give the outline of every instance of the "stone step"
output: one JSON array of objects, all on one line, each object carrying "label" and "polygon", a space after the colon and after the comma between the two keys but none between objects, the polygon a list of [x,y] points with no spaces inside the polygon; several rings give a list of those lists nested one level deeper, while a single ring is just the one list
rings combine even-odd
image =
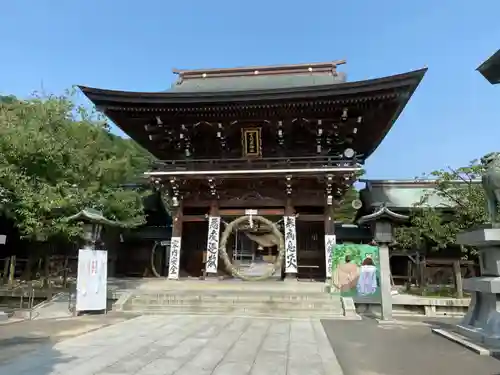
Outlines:
[{"label": "stone step", "polygon": [[210,303],[227,304],[229,305],[234,304],[267,304],[271,305],[276,304],[290,304],[318,306],[325,305],[340,304],[340,301],[330,300],[297,300],[289,299],[291,300],[283,299],[225,299],[215,298],[209,299],[187,298],[171,298],[173,299],[165,298],[136,298],[130,298],[129,301],[136,304],[153,304],[166,305],[183,303],[202,304]]},{"label": "stone step", "polygon": [[329,301],[282,301],[256,300],[252,301],[244,300],[234,300],[230,301],[213,299],[215,300],[155,300],[131,299],[126,302],[127,305],[134,306],[180,306],[184,305],[201,306],[223,306],[227,307],[238,306],[248,306],[249,308],[253,307],[264,306],[280,309],[313,309],[336,308],[341,308],[341,302]]},{"label": "stone step", "polygon": [[344,315],[342,309],[336,310],[300,310],[265,308],[251,308],[242,306],[230,308],[226,306],[191,306],[187,305],[179,306],[156,306],[152,305],[144,308],[131,306],[124,308],[124,312],[128,312],[144,314],[195,314],[236,315],[254,316],[299,317],[339,317]]},{"label": "stone step", "polygon": [[344,316],[342,313],[330,313],[306,311],[298,312],[259,312],[247,310],[233,311],[229,313],[225,310],[190,310],[186,309],[184,310],[133,310],[124,312],[142,315],[163,315],[167,316],[170,315],[175,316],[180,314],[185,315],[208,316],[229,316],[227,315],[238,317],[270,318],[293,319],[332,319],[355,320],[359,320],[353,318]]},{"label": "stone step", "polygon": [[273,310],[280,311],[342,311],[342,305],[325,305],[321,306],[305,305],[277,304],[270,305],[268,304],[218,304],[214,303],[194,304],[186,303],[165,305],[163,304],[150,304],[146,305],[140,304],[126,303],[123,308],[134,309],[134,308],[141,309],[147,308],[148,309],[180,309],[184,308],[205,309],[221,309],[227,311],[242,309],[249,310],[264,310],[269,311]]},{"label": "stone step", "polygon": [[219,295],[214,298],[203,298],[197,299],[189,296],[185,299],[178,295],[171,299],[162,299],[154,298],[150,295],[133,295],[123,304],[122,311],[146,314],[211,314],[280,317],[292,317],[305,318],[310,317],[325,318],[342,317],[344,314],[340,299],[331,298],[327,295],[316,300],[300,299],[296,300],[290,299],[280,299],[272,300],[270,295],[250,296],[243,296],[252,299],[240,298],[223,298]]},{"label": "stone step", "polygon": [[138,309],[142,310],[145,309],[152,309],[156,310],[161,309],[180,309],[184,308],[195,309],[220,309],[226,311],[230,311],[240,309],[252,310],[281,311],[315,311],[338,312],[343,312],[342,306],[338,305],[303,305],[281,304],[275,304],[271,305],[267,304],[218,304],[214,303],[194,304],[189,303],[171,304],[166,305],[164,304],[142,304],[126,303],[123,308],[126,310]]},{"label": "stone step", "polygon": [[146,301],[166,301],[179,300],[202,301],[211,301],[215,300],[222,301],[334,301],[340,299],[325,293],[303,294],[264,293],[254,292],[233,292],[229,293],[225,292],[215,293],[185,292],[174,292],[170,293],[143,293],[133,295],[132,299],[140,299]]},{"label": "stone step", "polygon": [[162,305],[166,306],[187,304],[194,305],[221,305],[225,306],[244,305],[253,306],[260,305],[292,308],[295,306],[302,308],[321,308],[327,306],[341,306],[340,301],[328,300],[297,300],[299,301],[289,300],[241,300],[233,299],[235,300],[211,299],[154,299],[132,298],[127,301],[129,304],[146,306],[149,305]]},{"label": "stone step", "polygon": [[135,290],[120,306],[121,311],[145,314],[209,314],[281,317],[297,317],[301,318],[314,317],[342,317],[344,313],[340,298],[324,292],[320,292],[285,290],[254,290],[176,290],[153,291],[149,290]]}]

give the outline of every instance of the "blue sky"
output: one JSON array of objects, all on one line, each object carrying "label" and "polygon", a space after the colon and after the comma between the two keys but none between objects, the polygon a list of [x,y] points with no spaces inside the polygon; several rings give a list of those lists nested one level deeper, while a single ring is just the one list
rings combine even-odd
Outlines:
[{"label": "blue sky", "polygon": [[124,0],[16,0],[2,2],[0,9],[0,31],[2,38],[0,65],[0,93],[24,97],[43,87],[46,92],[59,93],[75,84],[136,91],[160,91],[170,86],[175,77],[171,72],[171,68],[203,68],[327,61],[344,58],[348,63],[340,68],[347,73],[350,81],[367,79],[409,71],[427,66],[430,70],[401,117],[366,165],[368,178],[411,178],[434,169],[450,166],[457,167],[490,151],[500,151],[500,86],[492,86],[474,69],[500,47],[500,0],[431,0],[409,1],[396,0],[304,1],[265,0],[242,1],[214,0],[210,1]]}]

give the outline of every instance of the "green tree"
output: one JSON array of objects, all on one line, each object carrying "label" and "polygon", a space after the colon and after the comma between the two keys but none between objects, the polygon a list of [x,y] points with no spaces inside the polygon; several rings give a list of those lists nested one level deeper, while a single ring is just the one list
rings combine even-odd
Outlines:
[{"label": "green tree", "polygon": [[16,97],[12,95],[6,96],[0,95],[0,103],[11,103],[17,100],[17,98]]},{"label": "green tree", "polygon": [[[477,161],[473,161],[468,166],[459,168],[455,170],[450,168],[448,170],[442,169],[423,176],[424,179],[431,179],[435,181],[434,191],[430,191],[423,196],[420,202],[416,204],[411,213],[411,226],[396,228],[396,239],[399,246],[404,249],[418,248],[422,246],[437,250],[456,245],[456,237],[459,232],[478,226],[487,222],[486,201],[479,179],[484,170],[484,166]],[[429,203],[437,198],[443,203],[437,207]],[[474,250],[463,247],[465,252]]]},{"label": "green tree", "polygon": [[10,97],[0,102],[0,213],[11,217],[23,237],[32,240],[46,240],[54,237],[70,239],[81,234],[81,229],[78,224],[65,222],[65,218],[87,207],[98,209],[109,219],[120,221],[132,226],[143,222],[141,193],[132,189],[121,187],[147,169],[152,157],[132,141],[113,135],[102,118],[74,104],[70,96],[51,96],[40,98],[36,97],[23,101]]},{"label": "green tree", "polygon": [[354,221],[357,211],[352,204],[353,201],[359,199],[359,193],[355,187],[351,186],[346,192],[341,200],[340,205],[338,209],[335,213],[335,220],[340,221],[346,223],[351,223]]},{"label": "green tree", "polygon": [[[335,213],[335,220],[340,221],[346,223],[351,223],[355,220],[358,210],[353,207],[352,201],[359,200],[359,192],[353,184],[346,191],[341,200],[338,208]],[[363,169],[356,173],[356,180],[359,180],[365,174],[365,170]]]}]

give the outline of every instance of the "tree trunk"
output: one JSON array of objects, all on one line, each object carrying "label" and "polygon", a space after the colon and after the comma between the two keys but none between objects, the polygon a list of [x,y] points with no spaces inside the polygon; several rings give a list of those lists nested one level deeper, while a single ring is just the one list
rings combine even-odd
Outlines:
[{"label": "tree trunk", "polygon": [[4,268],[2,276],[2,283],[5,284],[8,282],[8,276],[10,261],[10,257],[6,257],[5,259],[4,257]]},{"label": "tree trunk", "polygon": [[427,284],[426,286],[426,257],[424,256],[422,260],[421,258],[418,265],[419,277],[419,287],[422,289],[426,288]]},{"label": "tree trunk", "polygon": [[460,260],[455,260],[453,263],[453,271],[457,298],[462,298],[464,297],[463,290],[463,283],[460,264]]},{"label": "tree trunk", "polygon": [[63,280],[62,285],[63,283],[63,288],[66,288],[67,284],[68,272],[68,268],[69,258],[66,254],[64,262],[63,276]]},{"label": "tree trunk", "polygon": [[408,260],[407,265],[407,277],[405,285],[405,289],[407,293],[408,292],[411,290],[413,275],[413,271],[412,273],[413,267],[413,262],[410,260]]},{"label": "tree trunk", "polygon": [[23,281],[30,281],[32,278],[32,269],[35,262],[36,258],[33,254],[28,255],[28,259],[24,270],[21,277]]},{"label": "tree trunk", "polygon": [[48,288],[50,284],[49,280],[50,270],[50,255],[46,254],[45,254],[43,260],[44,258],[43,264],[44,262],[44,279],[43,286],[46,288]]},{"label": "tree trunk", "polygon": [[17,256],[13,255],[10,260],[9,279],[9,285],[11,285],[14,283],[15,273],[16,257]]}]

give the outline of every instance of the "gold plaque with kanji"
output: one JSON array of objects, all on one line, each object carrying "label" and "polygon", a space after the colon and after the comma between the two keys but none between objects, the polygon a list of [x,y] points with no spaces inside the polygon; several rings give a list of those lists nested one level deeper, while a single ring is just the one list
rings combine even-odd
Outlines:
[{"label": "gold plaque with kanji", "polygon": [[251,128],[249,129],[242,129],[242,135],[243,157],[261,157],[261,128]]}]

